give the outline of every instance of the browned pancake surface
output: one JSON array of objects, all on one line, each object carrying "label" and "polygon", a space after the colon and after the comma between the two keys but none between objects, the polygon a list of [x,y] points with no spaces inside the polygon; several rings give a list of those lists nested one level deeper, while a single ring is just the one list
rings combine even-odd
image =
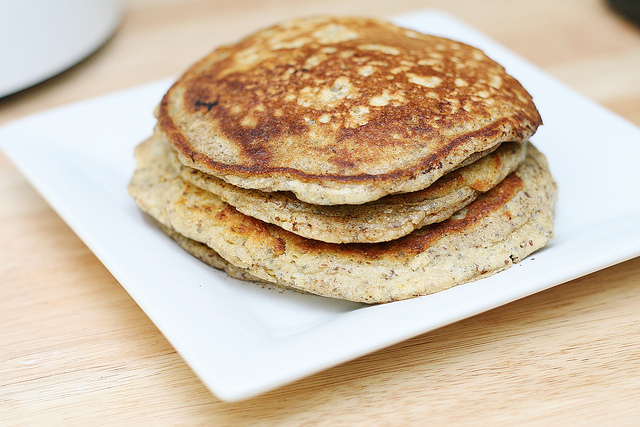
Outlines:
[{"label": "browned pancake surface", "polygon": [[300,200],[318,204],[359,204],[393,193],[415,191],[424,188],[476,152],[489,149],[504,141],[528,139],[542,122],[526,90],[498,64],[488,58],[479,50],[464,44],[403,29],[381,21],[356,18],[316,18],[289,22],[261,31],[232,46],[221,47],[192,67],[166,94],[159,108],[159,126],[181,152],[182,163],[224,179],[235,185],[267,191],[293,191]]}]

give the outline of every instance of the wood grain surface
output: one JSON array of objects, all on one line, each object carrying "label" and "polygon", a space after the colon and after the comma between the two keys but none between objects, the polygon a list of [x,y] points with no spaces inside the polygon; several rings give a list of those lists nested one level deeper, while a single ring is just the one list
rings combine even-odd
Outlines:
[{"label": "wood grain surface", "polygon": [[[0,152],[0,425],[317,425],[497,425],[640,425],[640,258],[636,258],[325,371],[250,400],[228,404],[214,398],[115,279]],[[585,95],[640,126],[640,30],[612,12],[602,0],[474,1],[361,0],[234,0],[129,0],[120,29],[100,50],[73,68],[37,86],[0,99],[0,123],[61,105],[177,74],[219,44],[232,42],[245,34],[286,18],[320,13],[363,14],[386,17],[425,8],[442,9],[475,27]]]}]

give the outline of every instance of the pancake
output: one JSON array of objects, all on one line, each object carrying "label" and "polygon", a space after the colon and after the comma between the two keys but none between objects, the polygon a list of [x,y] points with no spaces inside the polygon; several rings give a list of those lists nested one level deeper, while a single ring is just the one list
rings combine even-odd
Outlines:
[{"label": "pancake", "polygon": [[[313,205],[299,200],[290,192],[265,192],[240,188],[193,168],[183,166],[175,156],[171,156],[181,173],[182,178],[219,196],[242,213],[279,226],[300,236],[332,243],[374,243],[396,239],[428,224],[443,221],[475,199],[478,195],[491,189],[522,163],[526,153],[526,143],[506,142],[493,152],[466,166],[446,174],[426,189],[415,192],[388,196],[362,205]],[[162,134],[154,137],[163,139]]]},{"label": "pancake", "polygon": [[173,229],[159,222],[155,221],[159,229],[178,243],[182,248],[201,261],[206,264],[217,269],[222,270],[232,277],[240,280],[249,281],[264,281],[252,275],[245,269],[236,266],[228,262],[212,249],[204,244],[184,236],[177,232]]},{"label": "pancake", "polygon": [[546,158],[528,143],[526,160],[517,169],[493,188],[443,222],[426,226],[392,242],[365,244],[331,244],[305,238],[243,214],[214,194],[200,188],[181,178],[180,171],[170,159],[171,153],[158,138],[150,138],[136,148],[137,168],[129,184],[129,191],[141,208],[161,223],[188,239],[203,243],[229,263],[264,281],[320,295],[368,303],[382,303],[425,295],[488,276],[505,269],[545,245],[553,235],[553,212],[556,196],[556,186],[549,172]]},{"label": "pancake", "polygon": [[163,132],[177,149],[181,163],[239,187],[267,192],[291,192],[301,201],[318,205],[362,204],[388,195],[422,190],[447,173],[508,141],[527,141],[542,122],[530,96],[518,81],[506,73],[505,69],[475,48],[452,40],[421,34],[374,19],[321,17],[291,21],[258,32],[233,45],[220,47],[190,68],[167,92],[157,109],[158,131]]}]

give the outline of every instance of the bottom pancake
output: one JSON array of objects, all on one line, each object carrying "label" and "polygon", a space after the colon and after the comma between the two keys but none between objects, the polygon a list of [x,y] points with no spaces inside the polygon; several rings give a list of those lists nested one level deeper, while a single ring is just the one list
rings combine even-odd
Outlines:
[{"label": "bottom pancake", "polygon": [[201,261],[208,265],[217,269],[225,271],[228,275],[234,278],[247,281],[264,281],[252,275],[245,269],[236,266],[228,262],[212,249],[204,244],[188,238],[169,227],[156,221],[159,229],[177,242],[182,248]]},{"label": "bottom pancake", "polygon": [[182,179],[179,170],[171,162],[165,146],[149,138],[135,150],[138,167],[129,185],[130,192],[140,207],[161,223],[188,239],[202,243],[240,271],[260,280],[320,295],[367,303],[379,303],[410,298],[436,292],[490,275],[507,268],[546,244],[553,235],[553,211],[556,198],[556,186],[549,172],[545,157],[529,144],[525,162],[499,184],[445,221],[423,227],[402,238],[383,243],[360,243],[344,244],[326,243],[305,238],[241,213],[218,197]]}]

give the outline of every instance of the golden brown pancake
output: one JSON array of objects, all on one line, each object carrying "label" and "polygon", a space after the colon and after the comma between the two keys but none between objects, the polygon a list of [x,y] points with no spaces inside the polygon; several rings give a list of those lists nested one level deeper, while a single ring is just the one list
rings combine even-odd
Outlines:
[{"label": "golden brown pancake", "polygon": [[[374,243],[396,239],[428,224],[443,221],[475,199],[478,195],[491,189],[521,164],[525,157],[527,144],[506,141],[497,150],[466,166],[450,172],[425,189],[414,192],[386,196],[378,200],[359,205],[313,205],[299,200],[290,192],[265,192],[237,187],[217,178],[181,164],[174,155],[170,157],[180,169],[182,178],[219,196],[242,213],[279,226],[300,236],[331,243]],[[164,139],[161,134],[153,137]]]},{"label": "golden brown pancake", "polygon": [[241,213],[218,197],[182,179],[178,168],[169,160],[170,150],[156,138],[150,138],[136,149],[137,169],[130,182],[129,189],[139,206],[162,224],[188,239],[202,243],[242,272],[265,281],[320,295],[370,303],[394,301],[432,293],[487,276],[507,268],[546,244],[553,235],[553,209],[556,197],[556,186],[549,172],[545,157],[529,144],[526,161],[499,184],[445,221],[426,226],[392,242],[368,244],[331,244],[305,238]]},{"label": "golden brown pancake", "polygon": [[233,45],[219,48],[189,69],[166,94],[158,108],[158,129],[166,134],[178,151],[184,164],[239,187],[264,191],[289,191],[302,201],[318,205],[361,204],[390,194],[420,191],[473,155],[492,149],[502,142],[527,140],[542,122],[527,91],[498,64],[477,49],[461,43],[400,28],[383,21],[359,18],[322,18],[290,21],[258,32]]}]

